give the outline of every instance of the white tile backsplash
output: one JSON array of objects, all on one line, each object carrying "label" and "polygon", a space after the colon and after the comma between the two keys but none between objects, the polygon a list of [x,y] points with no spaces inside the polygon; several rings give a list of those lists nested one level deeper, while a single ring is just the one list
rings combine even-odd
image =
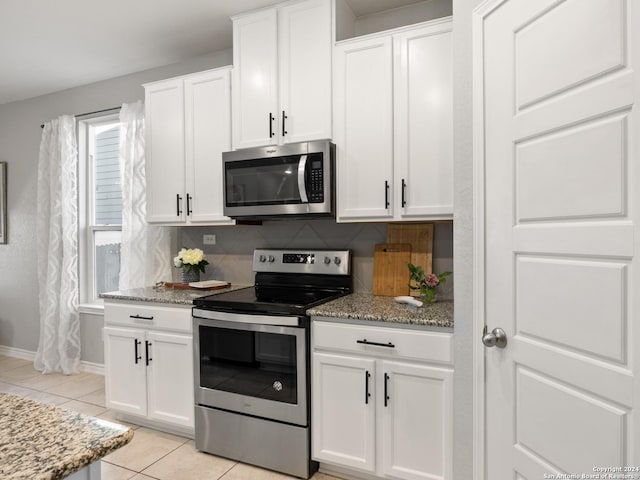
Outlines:
[{"label": "white tile backsplash", "polygon": [[[317,219],[313,220],[293,220],[267,221],[260,225],[245,225],[214,227],[183,227],[177,229],[177,247],[202,248],[210,264],[201,279],[222,279],[235,283],[253,284],[254,274],[252,270],[252,257],[254,248],[317,248],[352,249],[353,256],[354,290],[358,292],[371,292],[373,281],[373,257],[375,244],[386,242],[386,224],[339,224],[329,219]],[[433,262],[435,272],[451,271],[453,265],[452,222],[435,223],[434,233]],[[451,298],[453,290],[453,278],[449,277],[448,282],[439,293],[442,298]],[[203,245],[203,234],[216,234],[217,245]],[[179,279],[179,272],[175,268],[173,280]]]}]

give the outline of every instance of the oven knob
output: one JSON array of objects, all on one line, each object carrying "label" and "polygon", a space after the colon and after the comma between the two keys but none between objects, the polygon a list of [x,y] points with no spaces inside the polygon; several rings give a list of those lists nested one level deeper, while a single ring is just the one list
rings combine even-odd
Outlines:
[{"label": "oven knob", "polygon": [[266,256],[264,255],[260,255],[259,257],[259,261],[263,263],[266,261]]},{"label": "oven knob", "polygon": [[331,259],[329,257],[325,256],[324,259],[324,264],[328,264],[327,265],[331,263]]},{"label": "oven knob", "polygon": [[282,391],[283,387],[282,383],[281,382],[276,380],[275,382],[274,380],[273,386],[272,384],[273,389],[279,392]]},{"label": "oven knob", "polygon": [[273,263],[275,261],[275,257],[273,255],[269,255],[268,257],[268,261],[269,263]]},{"label": "oven knob", "polygon": [[336,256],[334,259],[334,262],[336,265],[340,265],[341,264],[341,260],[340,258]]}]

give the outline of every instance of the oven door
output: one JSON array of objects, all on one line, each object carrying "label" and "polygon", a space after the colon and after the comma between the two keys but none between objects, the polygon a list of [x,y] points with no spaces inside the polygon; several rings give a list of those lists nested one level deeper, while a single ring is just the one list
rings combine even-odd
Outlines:
[{"label": "oven door", "polygon": [[[307,404],[307,341],[305,328],[229,321],[227,312],[220,314],[221,319],[216,318],[216,311],[206,311],[207,318],[198,317],[194,308],[194,347],[195,399],[196,404],[304,426],[308,425]],[[242,315],[245,319],[252,316]]]}]

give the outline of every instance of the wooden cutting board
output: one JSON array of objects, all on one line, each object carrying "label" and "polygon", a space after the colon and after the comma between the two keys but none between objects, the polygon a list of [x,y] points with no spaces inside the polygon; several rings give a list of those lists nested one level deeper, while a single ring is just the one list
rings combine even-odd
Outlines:
[{"label": "wooden cutting board", "polygon": [[375,244],[374,259],[373,290],[374,295],[392,296],[409,295],[409,271],[407,265],[411,258],[411,245],[407,243],[402,244],[398,243]]},{"label": "wooden cutting board", "polygon": [[413,224],[388,224],[387,229],[387,243],[407,243],[411,245],[411,263],[417,266],[421,266],[426,273],[432,273],[433,232],[434,230],[434,225],[430,223],[417,223]]}]

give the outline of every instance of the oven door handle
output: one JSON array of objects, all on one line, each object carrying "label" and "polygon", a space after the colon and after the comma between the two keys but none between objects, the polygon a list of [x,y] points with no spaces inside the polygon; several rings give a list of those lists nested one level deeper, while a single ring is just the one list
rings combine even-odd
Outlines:
[{"label": "oven door handle", "polygon": [[308,203],[305,180],[306,174],[307,154],[301,156],[298,167],[298,184],[301,201],[303,203]]},{"label": "oven door handle", "polygon": [[236,313],[232,313],[194,308],[192,312],[193,317],[214,320],[218,320],[239,323],[264,325],[285,326],[299,326],[300,322],[300,317],[296,316],[257,315]]}]

